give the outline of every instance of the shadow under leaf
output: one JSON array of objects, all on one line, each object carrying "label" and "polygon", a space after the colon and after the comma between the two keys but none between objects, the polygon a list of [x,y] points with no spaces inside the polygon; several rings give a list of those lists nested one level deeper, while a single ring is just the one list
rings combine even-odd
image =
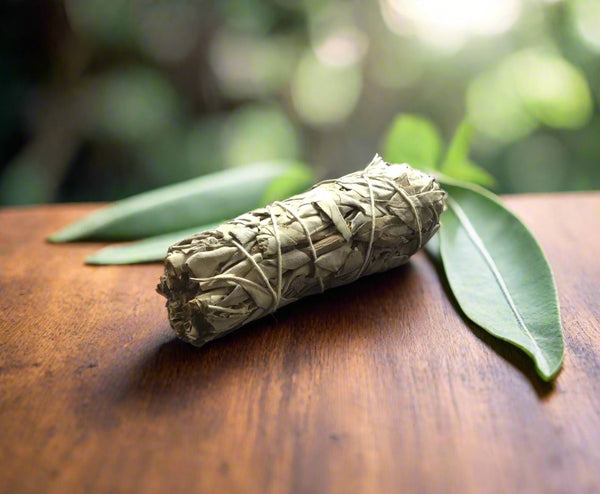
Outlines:
[{"label": "shadow under leaf", "polygon": [[451,289],[443,267],[441,256],[434,251],[427,250],[427,256],[434,267],[450,303],[474,335],[508,363],[517,369],[527,378],[540,399],[544,399],[549,397],[555,389],[554,381],[546,382],[538,375],[533,360],[523,351],[512,344],[500,339],[489,333],[469,319],[467,315],[463,312]]}]

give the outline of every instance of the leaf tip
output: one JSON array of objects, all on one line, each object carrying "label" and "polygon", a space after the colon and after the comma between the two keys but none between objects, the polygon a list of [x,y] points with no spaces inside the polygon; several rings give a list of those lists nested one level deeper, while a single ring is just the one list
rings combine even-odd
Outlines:
[{"label": "leaf tip", "polygon": [[537,373],[544,381],[549,382],[553,381],[558,375],[562,369],[563,362],[564,358],[564,343],[561,342],[560,355],[557,355],[557,358],[550,361],[544,357],[542,361],[536,357],[534,357],[536,368]]},{"label": "leaf tip", "polygon": [[128,264],[127,260],[119,256],[119,251],[118,247],[106,247],[102,249],[89,256],[85,260],[85,264],[92,265],[109,265]]},{"label": "leaf tip", "polygon": [[102,257],[97,255],[92,255],[85,258],[85,264],[90,265],[103,265],[107,263],[103,262]]},{"label": "leaf tip", "polygon": [[64,229],[63,229],[48,236],[46,240],[51,243],[61,243],[68,242],[72,240],[71,236],[67,233],[66,234]]}]

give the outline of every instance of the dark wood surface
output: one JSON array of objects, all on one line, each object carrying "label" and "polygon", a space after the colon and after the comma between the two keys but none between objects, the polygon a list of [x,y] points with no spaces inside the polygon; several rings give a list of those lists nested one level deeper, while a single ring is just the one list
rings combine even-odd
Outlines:
[{"label": "dark wood surface", "polygon": [[168,325],[163,299],[154,290],[162,268],[159,264],[117,267],[86,267],[82,260],[101,244],[48,245],[45,236],[90,211],[92,206],[52,206],[0,210],[0,491],[7,493],[143,492],[336,493],[448,492],[465,493],[597,493],[600,486],[600,193],[511,197],[506,201],[536,233],[556,275],[566,342],[565,366],[553,386],[540,382],[526,356],[465,323],[448,297],[436,269],[426,256],[418,253],[408,266],[300,302],[200,350],[175,340]]}]

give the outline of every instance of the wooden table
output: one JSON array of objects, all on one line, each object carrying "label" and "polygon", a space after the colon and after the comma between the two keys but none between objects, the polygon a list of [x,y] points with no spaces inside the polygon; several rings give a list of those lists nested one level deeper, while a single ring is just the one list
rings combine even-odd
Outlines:
[{"label": "wooden table", "polygon": [[565,332],[566,352],[564,367],[554,386],[541,383],[525,355],[464,322],[446,293],[433,264],[421,253],[407,266],[295,304],[231,336],[198,350],[173,338],[162,298],[154,291],[162,266],[85,267],[83,258],[99,248],[99,244],[48,245],[43,240],[49,233],[90,211],[92,206],[49,206],[0,210],[0,492],[13,493],[143,492],[336,493],[430,492],[435,493],[598,493],[600,485],[600,193],[516,196],[506,199],[537,235],[555,271]]}]

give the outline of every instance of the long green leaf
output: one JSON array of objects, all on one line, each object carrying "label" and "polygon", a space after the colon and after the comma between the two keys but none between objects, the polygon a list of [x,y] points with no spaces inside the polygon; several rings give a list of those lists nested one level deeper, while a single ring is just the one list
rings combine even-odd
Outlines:
[{"label": "long green leaf", "polygon": [[533,358],[539,375],[546,380],[552,379],[561,368],[564,347],[557,295],[551,270],[541,248],[531,233],[519,219],[502,205],[496,196],[477,186],[443,178],[439,181],[448,193],[448,209],[442,216],[442,226],[440,230],[441,252],[445,272],[454,296],[467,317],[495,336],[512,343],[523,350]]},{"label": "long green leaf", "polygon": [[441,172],[448,176],[461,180],[475,183],[489,187],[495,185],[495,180],[492,175],[469,159],[469,154],[471,141],[471,137],[473,130],[472,126],[466,122],[462,122],[457,129],[451,141],[443,161],[440,167]]},{"label": "long green leaf", "polygon": [[436,169],[441,153],[442,141],[435,125],[427,119],[418,115],[402,114],[397,116],[387,132],[382,143],[383,156],[386,161],[393,163],[407,163],[416,168],[427,171]]},{"label": "long green leaf", "polygon": [[258,207],[269,204],[275,201],[283,200],[297,193],[302,192],[310,186],[314,184],[315,180],[312,170],[306,166],[296,166],[281,176],[273,180],[266,189],[261,200],[260,204],[257,204],[253,207]]},{"label": "long green leaf", "polygon": [[[312,183],[310,169],[302,163],[287,161],[275,161],[244,166],[211,174],[137,195],[117,202],[93,213],[59,231],[48,239],[52,242],[66,242],[78,240],[130,240],[153,236],[229,219],[251,209],[264,205],[262,201],[274,182],[288,184],[290,191],[298,192]],[[301,175],[305,177],[304,181],[297,179]],[[287,175],[291,179],[286,181]]]},{"label": "long green leaf", "polygon": [[144,240],[120,245],[110,246],[102,249],[86,259],[86,264],[101,265],[106,265],[129,264],[154,262],[163,261],[166,255],[168,248],[175,243],[197,233],[215,228],[219,223],[192,228],[148,238]]},{"label": "long green leaf", "polygon": [[468,159],[471,143],[471,138],[473,131],[473,127],[468,122],[463,121],[458,126],[449,145],[445,156],[439,169],[446,175],[451,176],[452,168]]}]

